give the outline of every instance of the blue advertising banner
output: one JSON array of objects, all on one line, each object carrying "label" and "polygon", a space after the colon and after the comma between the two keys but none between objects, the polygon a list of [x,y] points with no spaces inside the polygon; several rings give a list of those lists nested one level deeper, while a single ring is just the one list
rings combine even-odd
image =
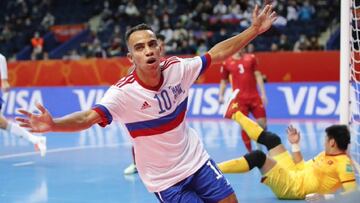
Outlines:
[{"label": "blue advertising banner", "polygon": [[[268,99],[268,103],[266,107],[268,118],[312,118],[337,119],[339,115],[339,84],[335,82],[327,83],[272,83],[266,84],[266,90]],[[101,99],[108,87],[104,86],[96,87],[98,86],[82,87],[53,87],[31,88],[14,88],[9,92],[2,95],[4,102],[2,106],[2,111],[5,116],[13,117],[20,114],[16,111],[21,108],[30,111],[36,111],[35,103],[36,101],[45,105],[53,116],[61,116],[76,111],[89,109]],[[220,118],[223,111],[223,105],[218,104],[218,95],[219,87],[216,83],[206,85],[193,85],[189,93],[189,97],[188,118]],[[231,91],[229,87],[226,91],[225,98],[230,95]]]}]

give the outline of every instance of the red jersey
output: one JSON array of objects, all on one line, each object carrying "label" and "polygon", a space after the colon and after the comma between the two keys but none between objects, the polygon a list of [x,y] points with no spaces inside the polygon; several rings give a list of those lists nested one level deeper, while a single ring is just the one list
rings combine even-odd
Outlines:
[{"label": "red jersey", "polygon": [[[245,54],[239,59],[235,59],[231,57],[224,61],[221,68],[221,79],[228,80],[228,78],[232,86],[233,90],[237,89],[241,90],[238,95],[238,98],[247,98],[251,97],[258,96],[257,84],[254,72],[257,70],[257,61],[254,54]],[[231,78],[229,79],[229,75]]]}]

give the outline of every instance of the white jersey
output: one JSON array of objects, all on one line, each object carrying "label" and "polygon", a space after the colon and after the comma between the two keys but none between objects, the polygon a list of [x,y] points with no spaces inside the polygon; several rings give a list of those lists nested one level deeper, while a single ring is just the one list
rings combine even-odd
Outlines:
[{"label": "white jersey", "polygon": [[0,55],[0,76],[1,80],[7,79],[8,78],[7,67],[6,59],[1,53]]},{"label": "white jersey", "polygon": [[102,117],[102,126],[109,124],[113,120],[124,123],[132,139],[134,146],[136,163],[139,174],[145,185],[150,192],[160,192],[179,182],[193,174],[209,159],[209,155],[205,150],[196,132],[185,123],[185,116],[187,111],[189,88],[203,71],[210,65],[211,61],[210,54],[203,55],[205,56],[185,59],[174,57],[169,58],[160,64],[162,73],[161,81],[157,87],[149,87],[142,83],[138,78],[135,71],[123,78],[116,84],[109,88],[100,102],[93,109],[99,113]]}]

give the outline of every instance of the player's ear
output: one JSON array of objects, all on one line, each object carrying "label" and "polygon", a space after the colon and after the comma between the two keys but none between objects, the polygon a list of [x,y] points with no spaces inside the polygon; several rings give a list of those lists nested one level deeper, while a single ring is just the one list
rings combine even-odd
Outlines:
[{"label": "player's ear", "polygon": [[334,140],[333,138],[329,140],[331,148],[332,147],[338,146],[336,144],[335,138]]},{"label": "player's ear", "polygon": [[129,51],[127,54],[127,58],[128,58],[130,62],[134,64],[132,55]]}]

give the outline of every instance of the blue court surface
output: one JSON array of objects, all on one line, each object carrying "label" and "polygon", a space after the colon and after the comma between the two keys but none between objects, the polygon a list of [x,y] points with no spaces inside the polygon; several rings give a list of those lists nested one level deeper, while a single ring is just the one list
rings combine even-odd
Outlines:
[{"label": "blue court surface", "polygon": [[[45,202],[77,203],[88,202],[134,202],[138,203],[157,202],[155,195],[148,192],[137,175],[124,176],[123,171],[131,161],[131,143],[121,124],[113,124],[105,128],[95,126],[85,131],[78,133],[46,133],[48,144],[48,152],[46,158],[41,158],[39,154],[35,153],[33,145],[6,132],[2,131],[0,135],[0,203],[18,202],[22,203]],[[196,129],[213,159],[218,162],[238,157],[246,152],[240,136],[240,127],[234,122],[222,119],[214,120],[188,120],[189,124]],[[336,122],[331,120],[304,121],[294,120],[276,121],[269,121],[269,130],[278,133],[282,138],[284,144],[289,147],[286,138],[286,127],[291,123],[301,131],[302,138],[301,145],[305,158],[309,159],[323,149],[324,128]],[[261,176],[259,170],[255,169],[247,174],[226,175],[234,189],[240,202],[295,202],[284,200],[277,200],[269,188],[260,183]]]}]

